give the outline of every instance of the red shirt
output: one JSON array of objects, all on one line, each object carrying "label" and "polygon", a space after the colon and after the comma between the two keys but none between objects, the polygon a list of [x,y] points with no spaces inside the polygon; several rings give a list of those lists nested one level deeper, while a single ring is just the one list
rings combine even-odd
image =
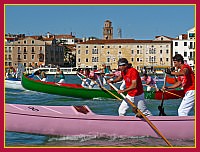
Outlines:
[{"label": "red shirt", "polygon": [[138,71],[134,68],[128,68],[128,70],[125,76],[124,72],[121,73],[124,80],[125,80],[126,88],[129,88],[132,83],[132,80],[136,80],[137,82],[136,88],[135,88],[132,90],[128,91],[128,95],[132,96],[136,96],[140,95],[144,92],[143,89],[142,82]]},{"label": "red shirt", "polygon": [[189,65],[185,64],[181,67],[180,71],[184,71],[182,70],[186,68],[188,69],[188,74],[184,76],[180,76],[178,77],[178,81],[181,81],[183,88],[185,93],[190,90],[195,90],[195,80],[194,73]]}]

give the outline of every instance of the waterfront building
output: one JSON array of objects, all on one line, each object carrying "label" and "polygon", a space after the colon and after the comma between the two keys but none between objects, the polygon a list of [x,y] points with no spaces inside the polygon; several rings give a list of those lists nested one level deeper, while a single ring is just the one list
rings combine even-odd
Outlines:
[{"label": "waterfront building", "polygon": [[[10,42],[6,40],[5,45],[5,66],[11,66],[15,68],[20,64],[21,64],[26,67],[29,66],[37,67],[38,66],[44,66],[50,64],[52,64],[62,66],[64,65],[64,47],[56,43],[56,41],[54,38],[50,40],[48,39],[44,40],[41,36],[25,36],[25,37],[17,39],[17,40]],[[51,43],[47,42],[51,41]]]},{"label": "waterfront building", "polygon": [[79,67],[86,68],[84,67],[97,68],[101,68],[102,64],[106,64],[108,67],[109,65],[111,69],[119,68],[117,66],[117,62],[120,58],[124,57],[127,58],[130,63],[132,63],[133,67],[138,68],[136,69],[140,70],[144,68],[149,69],[170,67],[172,64],[171,60],[172,58],[172,39],[164,36],[159,36],[152,40],[145,40],[123,39],[111,39],[107,40],[103,39],[99,40],[91,40],[83,42],[77,44],[76,53],[76,66]]},{"label": "waterfront building", "polygon": [[179,37],[174,40],[173,41],[173,57],[176,54],[180,54],[184,57],[184,61],[188,64],[194,69],[195,65],[195,28],[192,28],[187,31],[187,34],[182,34],[178,36]]}]

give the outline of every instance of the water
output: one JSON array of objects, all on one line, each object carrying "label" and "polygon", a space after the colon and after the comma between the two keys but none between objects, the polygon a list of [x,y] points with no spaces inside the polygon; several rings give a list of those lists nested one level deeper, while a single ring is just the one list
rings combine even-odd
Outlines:
[{"label": "water", "polygon": [[[105,147],[160,147],[167,146],[164,140],[159,138],[145,137],[129,137],[103,136],[88,136],[84,135],[80,136],[67,136],[63,137],[57,136],[50,136],[30,134],[25,133],[9,132],[5,132],[5,143],[6,147],[17,147],[21,146],[26,147]],[[6,89],[5,97],[5,102],[14,104],[43,105],[60,105],[64,106],[75,105],[85,105],[89,106],[92,111],[98,114],[109,115],[118,115],[117,111],[120,104],[120,102],[116,100],[112,99],[96,99],[86,100],[55,95],[53,95],[36,92],[26,90],[24,91],[10,89]],[[164,103],[165,113],[168,115],[177,115],[177,110],[180,103],[181,99],[175,100],[166,100]],[[195,146],[195,140],[168,140],[172,145],[178,147],[191,147]],[[147,100],[147,106],[151,111],[153,115],[158,115],[158,105],[161,105],[159,100]],[[75,76],[67,76],[66,79],[67,83],[80,83],[80,80]],[[129,115],[133,115],[130,108],[127,114]],[[163,85],[159,82],[158,86],[159,88]],[[194,110],[189,114],[194,116]],[[49,79],[53,79],[50,75]]]}]

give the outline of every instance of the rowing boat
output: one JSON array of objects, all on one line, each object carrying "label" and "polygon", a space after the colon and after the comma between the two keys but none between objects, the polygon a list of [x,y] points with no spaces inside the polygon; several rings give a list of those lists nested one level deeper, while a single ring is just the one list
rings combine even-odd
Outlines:
[{"label": "rowing boat", "polygon": [[[88,106],[48,106],[30,105],[10,104],[6,104],[6,110],[5,114],[6,122],[6,131],[11,131],[27,133],[47,135],[51,135],[66,136],[71,135],[75,136],[84,135],[91,135],[124,136],[135,136],[160,137],[148,124],[143,118],[138,118],[134,116],[122,116],[100,115],[96,114],[90,110]],[[194,116],[149,116],[148,118],[158,129],[166,138],[171,139],[194,139],[194,130],[195,120]]]},{"label": "rowing boat", "polygon": [[[82,87],[80,84],[70,84],[50,82],[44,82],[39,80],[35,80],[24,75],[22,77],[22,85],[25,89],[35,91],[46,93],[59,95],[72,97],[79,98],[87,99],[100,98],[114,98],[113,96],[107,93],[107,92],[100,89],[91,89]],[[154,99],[161,100],[162,98],[162,91],[145,91],[145,98],[150,99]],[[165,100],[170,99],[176,99],[180,97],[173,95],[169,93],[165,93],[164,98]],[[182,97],[184,96],[184,92],[181,90],[172,90],[168,92],[178,95]],[[117,91],[112,90],[110,90],[112,93],[119,97],[121,96],[116,92]]]}]

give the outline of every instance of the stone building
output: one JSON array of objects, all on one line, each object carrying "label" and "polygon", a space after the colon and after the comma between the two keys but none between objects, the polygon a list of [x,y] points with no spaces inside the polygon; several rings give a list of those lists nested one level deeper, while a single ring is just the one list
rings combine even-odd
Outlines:
[{"label": "stone building", "polygon": [[11,66],[15,68],[17,67],[19,63],[25,66],[25,67],[30,66],[36,67],[39,66],[44,66],[50,64],[58,65],[63,66],[64,64],[64,47],[57,44],[55,39],[52,39],[52,43],[50,44],[46,41],[44,41],[41,37],[35,36],[26,36],[28,37],[21,38],[15,41],[11,42],[6,42],[5,45],[5,65],[7,66]]},{"label": "stone building", "polygon": [[117,68],[117,62],[120,58],[124,57],[127,58],[130,63],[132,63],[133,67],[137,68],[139,70],[143,68],[151,69],[152,67],[155,68],[163,68],[170,67],[172,64],[171,60],[172,56],[172,40],[166,37],[162,36],[160,36],[153,40],[143,40],[125,39],[121,39],[99,40],[92,40],[84,42],[77,44],[76,55],[76,66],[84,68],[85,67],[97,68],[101,68],[102,64],[107,64],[105,65],[110,66],[111,69]]}]

